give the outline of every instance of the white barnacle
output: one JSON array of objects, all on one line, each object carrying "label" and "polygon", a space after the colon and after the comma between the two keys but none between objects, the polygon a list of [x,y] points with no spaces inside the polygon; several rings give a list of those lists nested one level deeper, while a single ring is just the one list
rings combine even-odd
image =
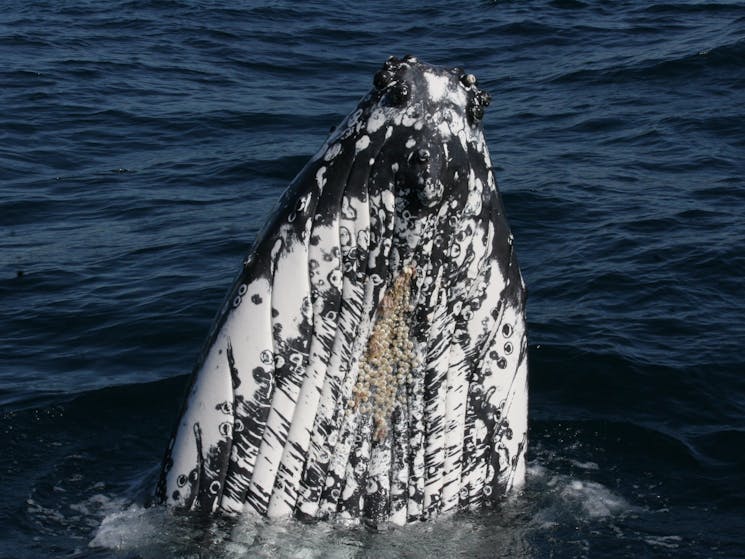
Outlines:
[{"label": "white barnacle", "polygon": [[372,413],[374,424],[373,438],[379,442],[388,436],[390,415],[396,406],[405,406],[407,401],[405,390],[400,390],[410,378],[413,343],[410,338],[408,323],[410,310],[410,297],[411,281],[415,276],[415,269],[409,265],[393,282],[380,302],[375,323],[368,338],[367,349],[360,359],[360,369],[353,392],[353,404],[349,406],[353,411],[358,405],[360,413]]}]

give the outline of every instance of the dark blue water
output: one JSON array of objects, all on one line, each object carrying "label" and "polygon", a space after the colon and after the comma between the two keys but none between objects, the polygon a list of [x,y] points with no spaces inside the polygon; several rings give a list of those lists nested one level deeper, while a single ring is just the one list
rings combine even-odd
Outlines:
[{"label": "dark blue water", "polygon": [[[0,558],[72,557],[674,557],[745,557],[745,127],[745,2],[539,1],[466,3],[436,1],[410,7],[404,2],[222,2],[202,0],[8,0],[0,15]],[[529,290],[531,420],[528,486],[522,495],[490,514],[467,515],[381,534],[329,525],[273,524],[252,520],[201,526],[143,507],[178,409],[186,379],[212,318],[269,208],[296,172],[371,85],[372,75],[388,55],[410,53],[434,64],[465,66],[494,97],[484,123]]]}]

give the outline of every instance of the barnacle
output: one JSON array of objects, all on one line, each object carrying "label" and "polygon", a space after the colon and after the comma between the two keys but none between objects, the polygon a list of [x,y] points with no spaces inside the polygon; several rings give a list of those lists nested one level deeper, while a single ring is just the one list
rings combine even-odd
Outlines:
[{"label": "barnacle", "polygon": [[417,360],[409,329],[409,316],[412,310],[411,303],[411,280],[415,273],[414,267],[406,267],[393,283],[383,298],[378,308],[376,321],[369,338],[366,350],[360,359],[358,376],[350,406],[351,410],[358,410],[362,413],[371,413],[374,424],[373,438],[377,441],[382,441],[387,436],[390,416],[397,405],[402,406],[406,404],[406,385],[412,370],[417,366]]}]

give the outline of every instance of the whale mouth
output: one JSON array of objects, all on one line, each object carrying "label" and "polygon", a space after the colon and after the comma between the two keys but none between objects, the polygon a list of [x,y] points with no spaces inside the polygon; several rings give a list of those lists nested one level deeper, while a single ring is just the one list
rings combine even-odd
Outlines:
[{"label": "whale mouth", "polygon": [[249,510],[271,516],[328,516],[403,524],[456,510],[480,508],[522,484],[527,436],[527,370],[523,285],[480,122],[490,99],[472,76],[457,69],[441,69],[407,57],[389,59],[374,77],[374,86],[291,183],[254,245],[219,314],[196,365],[183,411],[166,453],[156,499],[178,508],[231,514]]}]

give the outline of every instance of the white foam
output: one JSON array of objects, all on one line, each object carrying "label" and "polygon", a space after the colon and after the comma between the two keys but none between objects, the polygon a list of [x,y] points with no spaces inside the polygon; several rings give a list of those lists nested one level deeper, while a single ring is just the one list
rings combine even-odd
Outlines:
[{"label": "white foam", "polygon": [[[102,521],[95,534],[93,540],[89,543],[89,547],[100,547],[117,550],[125,550],[141,547],[150,539],[158,535],[162,530],[162,522],[153,522],[153,516],[159,509],[144,509],[140,507],[135,506],[108,514]],[[165,508],[160,508],[161,513],[165,512]]]},{"label": "white foam", "polygon": [[575,460],[568,460],[572,465],[579,468],[587,470],[599,470],[599,467],[597,463],[591,461],[583,462]]},{"label": "white foam", "polygon": [[671,535],[667,536],[648,536],[643,539],[648,544],[652,546],[665,548],[670,549],[674,549],[678,548],[681,541],[682,541],[682,537],[675,535]]},{"label": "white foam", "polygon": [[598,518],[607,517],[628,509],[629,505],[623,498],[613,493],[607,488],[599,483],[588,481],[572,480],[561,492],[561,496],[569,501],[574,500],[579,503],[588,516],[592,518]]},{"label": "white foam", "polygon": [[605,486],[598,482],[578,479],[565,475],[552,473],[541,465],[532,464],[528,470],[528,475],[534,485],[538,485],[538,491],[551,497],[549,506],[538,512],[536,516],[545,521],[552,522],[568,515],[572,515],[587,520],[605,518],[628,512],[634,509],[622,496],[616,494]]},{"label": "white foam", "polygon": [[[624,499],[600,483],[553,472],[543,466],[533,463],[528,470],[528,484],[525,490],[512,495],[497,512],[484,511],[477,515],[445,515],[435,521],[371,532],[357,522],[349,524],[340,521],[304,523],[292,520],[270,520],[248,512],[224,524],[217,520],[207,526],[195,524],[187,515],[176,515],[164,507],[146,509],[139,506],[122,507],[106,514],[89,546],[137,555],[146,559],[166,556],[193,557],[219,557],[223,559],[274,558],[357,558],[362,550],[371,557],[402,556],[425,559],[435,556],[479,556],[486,549],[500,549],[505,556],[530,556],[528,543],[536,531],[551,530],[568,522],[591,522],[634,510]],[[678,536],[650,536],[644,539],[649,546],[671,549],[680,543]],[[109,511],[116,502],[104,498],[100,500]]]}]

